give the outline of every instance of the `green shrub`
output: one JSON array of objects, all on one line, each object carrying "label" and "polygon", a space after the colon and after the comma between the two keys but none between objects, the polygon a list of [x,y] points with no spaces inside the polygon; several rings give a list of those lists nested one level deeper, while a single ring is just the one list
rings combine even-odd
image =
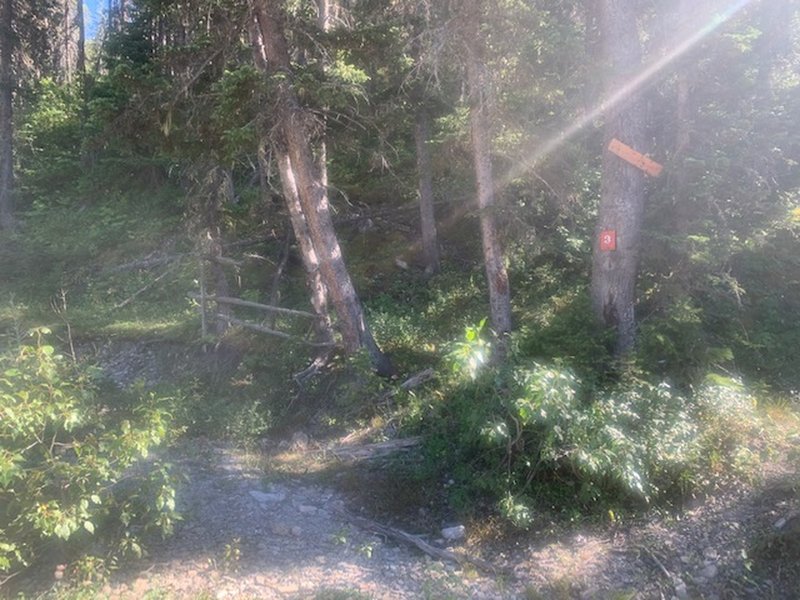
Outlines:
[{"label": "green shrub", "polygon": [[94,540],[112,554],[126,551],[141,554],[141,535],[151,530],[169,533],[176,518],[174,479],[168,465],[152,459],[146,466],[140,463],[170,437],[172,417],[167,401],[150,395],[140,399],[134,406],[116,406],[99,398],[90,379],[73,368],[44,341],[48,331],[43,328],[33,331],[34,343],[0,357],[0,572],[11,572],[36,560],[45,541],[81,544]]},{"label": "green shrub", "polygon": [[584,385],[569,367],[536,364],[498,371],[465,369],[469,378],[454,385],[446,399],[436,407],[430,426],[434,431],[428,446],[429,457],[455,482],[453,499],[461,508],[482,498],[494,502],[508,519],[523,527],[533,518],[532,498],[570,495],[569,504],[587,507],[601,503],[632,502],[643,506],[655,500],[671,499],[726,476],[748,475],[758,457],[749,447],[759,435],[759,418],[751,398],[742,387],[707,384],[693,396],[679,394],[666,383],[654,384],[630,376],[601,391]]}]

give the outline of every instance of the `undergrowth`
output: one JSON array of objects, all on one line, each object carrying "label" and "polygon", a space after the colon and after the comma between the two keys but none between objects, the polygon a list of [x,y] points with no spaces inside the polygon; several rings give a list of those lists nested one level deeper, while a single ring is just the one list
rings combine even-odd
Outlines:
[{"label": "undergrowth", "polygon": [[116,560],[131,555],[142,556],[145,537],[152,533],[169,534],[178,516],[175,509],[175,476],[170,465],[159,458],[157,451],[179,433],[174,424],[178,400],[147,394],[134,398],[102,396],[90,375],[71,364],[47,342],[48,329],[33,330],[29,342],[0,355],[0,545],[0,573],[10,576],[57,548],[74,550],[82,559],[74,564],[76,569],[95,560],[94,574],[112,566]]},{"label": "undergrowth", "polygon": [[712,375],[689,392],[679,391],[664,381],[654,382],[631,368],[616,380],[582,380],[565,362],[539,362],[518,357],[513,366],[497,370],[481,364],[488,349],[474,328],[467,328],[464,342],[457,343],[451,355],[456,362],[454,374],[430,399],[422,428],[430,434],[426,446],[427,465],[434,478],[450,480],[450,501],[461,511],[476,510],[482,505],[492,505],[516,525],[527,528],[535,519],[538,506],[605,512],[615,507],[644,508],[655,503],[675,503],[692,494],[732,480],[754,478],[769,446],[768,430],[754,395],[738,380]]}]

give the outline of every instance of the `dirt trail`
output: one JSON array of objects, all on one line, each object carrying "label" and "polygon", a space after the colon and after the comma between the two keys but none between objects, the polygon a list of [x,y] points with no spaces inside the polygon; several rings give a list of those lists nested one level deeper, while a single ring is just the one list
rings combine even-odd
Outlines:
[{"label": "dirt trail", "polygon": [[[273,473],[262,458],[211,445],[181,451],[174,462],[188,479],[178,496],[184,518],[173,537],[150,549],[149,558],[134,571],[117,574],[101,595],[110,598],[298,598],[336,599],[355,598],[396,599],[437,598],[606,598],[707,598],[799,598],[797,575],[787,575],[785,556],[765,565],[767,570],[754,568],[752,553],[760,539],[774,539],[782,518],[790,522],[798,507],[794,474],[784,468],[772,471],[756,491],[732,490],[676,517],[651,518],[625,528],[609,526],[586,530],[562,528],[554,539],[535,534],[512,542],[468,543],[467,550],[514,574],[494,576],[478,573],[475,569],[434,560],[415,549],[375,535],[352,524],[341,511],[360,512],[352,498],[310,476]],[[427,531],[426,541],[437,543],[438,531]]]}]

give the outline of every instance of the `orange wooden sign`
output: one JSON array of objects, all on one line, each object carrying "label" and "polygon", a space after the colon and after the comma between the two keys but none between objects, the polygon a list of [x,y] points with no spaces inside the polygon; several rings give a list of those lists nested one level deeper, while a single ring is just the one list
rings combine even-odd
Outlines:
[{"label": "orange wooden sign", "polygon": [[612,251],[616,250],[616,230],[605,230],[600,232],[599,245],[601,251]]},{"label": "orange wooden sign", "polygon": [[663,166],[637,151],[615,138],[610,143],[608,149],[614,154],[653,177],[658,177],[663,170]]}]

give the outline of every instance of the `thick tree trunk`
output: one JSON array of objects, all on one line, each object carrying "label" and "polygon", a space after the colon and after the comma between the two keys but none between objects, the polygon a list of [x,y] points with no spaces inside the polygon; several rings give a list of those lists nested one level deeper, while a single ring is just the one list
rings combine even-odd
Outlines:
[{"label": "thick tree trunk", "polygon": [[420,205],[420,215],[422,242],[422,248],[426,274],[436,274],[440,269],[440,260],[434,206],[433,180],[430,153],[428,144],[431,134],[431,117],[424,105],[417,109],[415,128],[416,158],[418,175],[418,189]]},{"label": "thick tree trunk", "polygon": [[[591,286],[592,303],[596,317],[604,324],[616,330],[615,353],[619,356],[625,355],[633,348],[636,337],[636,325],[634,309],[644,198],[644,173],[610,152],[607,145],[615,138],[641,152],[645,152],[645,115],[644,106],[638,94],[632,94],[624,101],[610,108],[606,116],[602,172],[601,198],[593,248],[593,264]],[[634,77],[641,65],[641,55],[636,16],[636,2],[632,0],[600,0],[605,66],[609,74],[605,87],[606,97],[615,93]],[[613,232],[616,237],[616,249],[600,249],[600,238],[602,232]]]},{"label": "thick tree trunk", "polygon": [[465,41],[467,52],[467,72],[470,97],[470,120],[480,225],[485,266],[489,290],[491,326],[497,338],[493,348],[493,362],[500,363],[505,360],[508,349],[508,336],[511,330],[511,308],[509,283],[504,254],[498,232],[491,155],[490,121],[486,99],[486,87],[482,49],[482,41],[479,36],[479,12],[477,4],[474,0],[466,3],[469,13]]},{"label": "thick tree trunk", "polygon": [[13,65],[14,35],[12,27],[14,15],[13,0],[0,0],[0,64],[0,228],[7,231],[15,228],[16,222],[14,217],[13,196],[14,191],[13,154],[13,102],[14,86]]},{"label": "thick tree trunk", "polygon": [[389,360],[379,349],[367,325],[363,309],[352,282],[333,228],[326,188],[321,182],[313,157],[308,126],[308,116],[300,104],[291,82],[292,72],[283,26],[283,12],[277,1],[268,0],[251,0],[254,15],[259,26],[265,55],[276,85],[277,98],[274,115],[295,175],[298,195],[313,246],[319,261],[320,269],[338,317],[345,349],[350,354],[363,348],[367,350],[373,365],[380,374],[389,374],[392,370]]}]

